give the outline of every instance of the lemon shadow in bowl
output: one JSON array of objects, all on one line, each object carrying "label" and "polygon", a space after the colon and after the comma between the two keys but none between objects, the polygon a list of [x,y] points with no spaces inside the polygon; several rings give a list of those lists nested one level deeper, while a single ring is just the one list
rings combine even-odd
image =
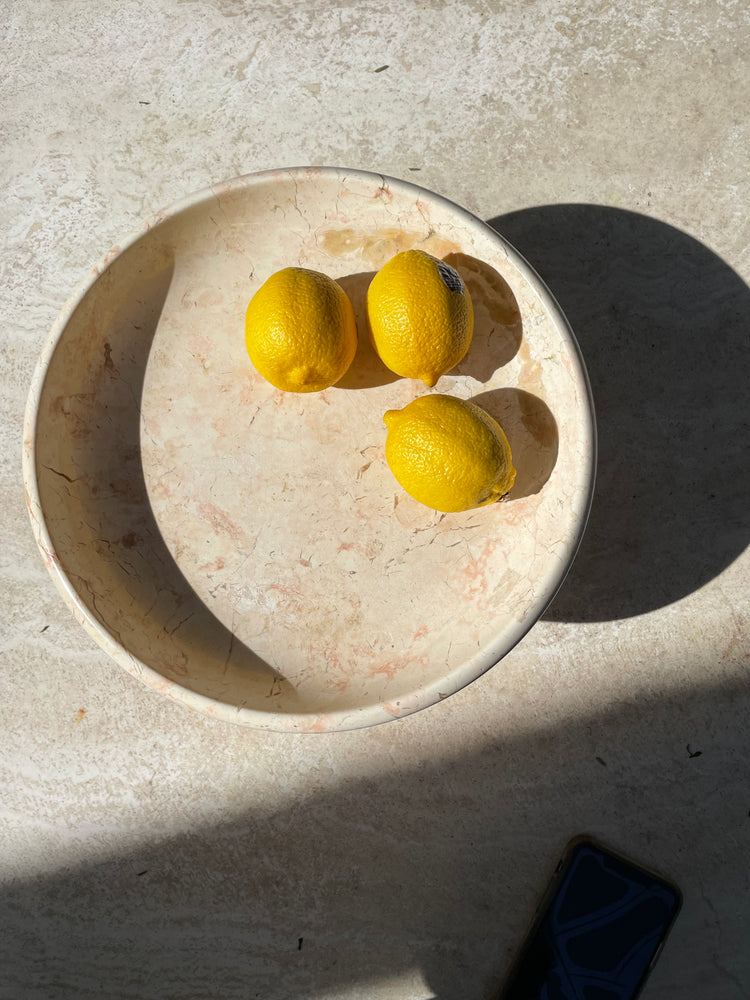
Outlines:
[{"label": "lemon shadow in bowl", "polygon": [[507,502],[538,494],[550,477],[557,461],[559,442],[557,423],[550,409],[542,399],[527,391],[515,388],[504,388],[483,392],[470,400],[482,408],[500,424],[508,439],[516,472],[515,482],[507,497]]},{"label": "lemon shadow in bowl", "polygon": [[515,296],[507,281],[495,269],[485,262],[466,254],[454,252],[445,256],[444,260],[458,272],[467,288],[471,297],[474,315],[474,328],[471,344],[465,358],[449,373],[455,375],[468,375],[483,383],[488,381],[496,371],[509,363],[517,353],[521,345],[523,329],[521,313]]},{"label": "lemon shadow in bowl", "polygon": [[366,299],[369,286],[376,273],[375,271],[352,273],[336,280],[350,299],[354,310],[357,326],[358,342],[357,351],[350,367],[345,374],[336,384],[336,388],[351,389],[365,389],[390,384],[400,377],[385,366],[377,354],[372,343],[366,311]]}]

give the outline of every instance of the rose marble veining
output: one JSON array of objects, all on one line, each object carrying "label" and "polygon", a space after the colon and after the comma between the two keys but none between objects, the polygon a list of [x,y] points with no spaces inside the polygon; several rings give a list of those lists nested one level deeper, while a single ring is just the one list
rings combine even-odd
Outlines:
[{"label": "rose marble veining", "polygon": [[[565,319],[532,270],[497,234],[454,205],[415,186],[364,172],[315,168],[264,173],[216,186],[152,220],[143,232],[109,255],[61,316],[39,364],[25,438],[27,486],[32,519],[48,564],[82,624],[116,660],[157,688],[213,715],[263,728],[324,731],[376,724],[415,711],[450,695],[498,661],[532,626],[559,586],[580,538],[590,502],[595,456],[593,418],[585,371]],[[499,420],[510,440],[519,477],[507,499],[488,508],[445,516],[418,505],[396,483],[385,462],[383,413],[428,390],[419,382],[397,378],[383,367],[369,345],[362,307],[371,275],[396,252],[416,245],[455,264],[470,289],[477,313],[473,344],[466,358],[433,390],[476,400]],[[251,295],[272,272],[291,264],[320,270],[339,280],[356,306],[360,344],[354,364],[338,385],[315,395],[282,393],[255,373],[244,347],[244,312]]]}]

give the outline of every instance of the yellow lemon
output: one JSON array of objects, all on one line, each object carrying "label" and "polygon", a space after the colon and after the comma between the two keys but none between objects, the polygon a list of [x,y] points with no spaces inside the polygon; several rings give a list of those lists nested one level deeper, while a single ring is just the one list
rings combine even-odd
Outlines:
[{"label": "yellow lemon", "polygon": [[341,287],[326,274],[298,267],[288,267],[273,274],[254,295],[247,308],[245,329],[246,347],[251,360],[257,371],[275,387],[289,392],[312,392],[324,389],[334,384],[345,374],[355,355],[357,344],[356,320],[351,302]]},{"label": "yellow lemon", "polygon": [[385,448],[386,460],[397,481],[413,498],[428,507],[443,512],[456,512],[489,504],[499,499],[511,489],[516,475],[508,441],[502,429],[492,417],[475,404],[442,394],[432,394],[417,398],[400,410],[388,410],[383,417],[388,430]]},{"label": "yellow lemon", "polygon": [[453,267],[423,251],[413,249],[396,254],[373,278],[367,293],[367,317],[374,346],[383,363],[400,376],[420,379],[431,387],[464,357],[470,345],[473,331],[473,311],[470,295],[459,274]]}]

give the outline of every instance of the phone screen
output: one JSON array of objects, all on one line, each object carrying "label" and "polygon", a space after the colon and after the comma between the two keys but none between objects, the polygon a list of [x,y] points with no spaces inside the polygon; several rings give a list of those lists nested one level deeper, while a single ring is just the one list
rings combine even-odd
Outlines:
[{"label": "phone screen", "polygon": [[674,885],[594,843],[588,840],[576,842],[569,848],[541,905],[538,918],[502,993],[502,1000],[633,1000],[641,989],[681,905],[680,892]]}]

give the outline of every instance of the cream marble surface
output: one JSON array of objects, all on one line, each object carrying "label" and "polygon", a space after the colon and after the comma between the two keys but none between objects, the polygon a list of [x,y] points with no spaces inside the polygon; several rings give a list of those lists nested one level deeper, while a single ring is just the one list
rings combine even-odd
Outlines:
[{"label": "cream marble surface", "polygon": [[[141,234],[103,257],[65,307],[41,353],[29,396],[24,434],[24,473],[29,512],[44,560],[81,625],[126,669],[159,691],[224,721],[281,731],[326,732],[382,724],[442,701],[494,665],[524,636],[550,604],[579,545],[593,495],[596,433],[588,379],[568,323],[538,277],[493,228],[423,188],[369,172],[308,167],[259,172],[216,185],[147,222]],[[414,245],[444,257],[461,271],[478,313],[470,352],[434,389],[477,401],[498,419],[509,438],[519,476],[501,504],[446,516],[423,507],[401,490],[386,465],[384,413],[425,393],[423,382],[394,377],[371,348],[363,306],[371,277],[395,253]],[[246,303],[270,275],[292,264],[335,276],[354,302],[360,343],[351,367],[332,389],[306,395],[278,392],[254,370],[243,342]]]},{"label": "cream marble surface", "polygon": [[[678,880],[685,906],[644,997],[740,1000],[749,990],[750,694],[748,679],[748,319],[748,15],[744,4],[716,1],[670,8],[638,1],[627,10],[593,3],[316,4],[20,2],[12,6],[3,26],[2,194],[2,493],[5,524],[1,634],[3,987],[7,997],[455,998],[492,996],[564,842],[587,830]],[[38,352],[69,293],[101,254],[158,209],[219,179],[294,164],[345,165],[417,181],[491,222],[541,272],[568,315],[588,362],[599,418],[600,468],[590,527],[573,570],[547,615],[497,667],[440,705],[378,728],[329,735],[263,734],[196,715],[148,690],[110,660],[72,618],[48,576],[29,526],[20,477],[23,410]]]}]

